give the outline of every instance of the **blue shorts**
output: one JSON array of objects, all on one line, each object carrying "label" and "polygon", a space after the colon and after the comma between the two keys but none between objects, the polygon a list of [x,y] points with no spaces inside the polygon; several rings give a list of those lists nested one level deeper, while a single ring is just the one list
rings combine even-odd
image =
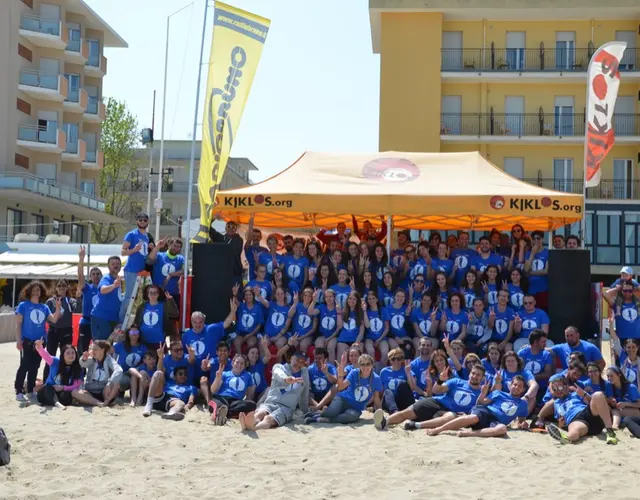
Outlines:
[{"label": "blue shorts", "polygon": [[470,414],[478,417],[479,421],[471,427],[474,430],[479,430],[492,427],[500,423],[492,413],[488,409],[486,406],[476,406],[472,409]]}]

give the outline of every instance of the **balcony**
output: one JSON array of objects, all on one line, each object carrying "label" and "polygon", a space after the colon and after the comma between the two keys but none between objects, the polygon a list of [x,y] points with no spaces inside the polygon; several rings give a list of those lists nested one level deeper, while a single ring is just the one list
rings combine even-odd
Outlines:
[{"label": "balcony", "polygon": [[42,100],[62,102],[68,97],[68,83],[65,77],[61,75],[46,74],[36,70],[30,70],[26,69],[20,71],[19,80],[19,90],[38,100]]},{"label": "balcony", "polygon": [[77,139],[75,142],[67,141],[66,147],[62,155],[62,160],[69,162],[84,162],[86,158],[86,144],[84,140]]},{"label": "balcony", "polygon": [[[587,188],[587,199],[612,200],[640,200],[640,180],[608,179],[601,179],[599,186]],[[579,194],[583,194],[583,179],[529,178],[522,179],[522,180],[533,185],[566,193]]]},{"label": "balcony", "polygon": [[95,170],[99,170],[103,168],[104,164],[104,153],[101,151],[97,151],[86,151],[85,159],[82,163],[82,167],[86,169]]},{"label": "balcony", "polygon": [[[41,196],[48,200],[40,205],[48,205],[41,208],[51,208],[51,201],[65,202],[74,205],[87,208],[101,212],[105,212],[105,203],[101,200],[81,191],[71,187],[58,184],[51,180],[37,177],[27,173],[0,173],[0,188],[8,198],[28,201],[37,203]],[[56,207],[53,208],[62,208],[59,205]],[[33,194],[39,195],[35,198]]]},{"label": "balcony", "polygon": [[87,41],[81,38],[74,40],[70,40],[68,44],[65,49],[65,61],[73,64],[84,65],[88,62],[89,56],[89,46]]},{"label": "balcony", "polygon": [[66,133],[61,129],[56,129],[49,127],[43,127],[36,125],[19,126],[17,145],[29,150],[39,152],[59,154],[66,150]]},{"label": "balcony", "polygon": [[[463,113],[459,114],[442,113],[441,118],[441,141],[446,142],[473,143],[483,142],[490,143],[512,143],[547,144],[551,143],[574,144],[583,143],[585,134],[585,114],[566,114],[560,115],[546,114],[541,110],[536,114]],[[640,141],[640,115],[632,114],[614,114],[613,123],[617,143],[630,143]]]},{"label": "balcony", "polygon": [[64,102],[64,112],[83,114],[87,110],[88,104],[88,96],[87,92],[83,89],[68,89],[68,95]]},{"label": "balcony", "polygon": [[106,115],[106,111],[104,103],[99,98],[89,95],[85,113],[83,118],[85,122],[101,124],[104,120]]},{"label": "balcony", "polygon": [[43,19],[37,15],[25,14],[21,14],[20,25],[20,35],[36,46],[44,48],[49,48],[63,50],[68,46],[68,31],[65,25],[60,21]]},{"label": "balcony", "polygon": [[86,63],[85,64],[85,75],[89,77],[102,78],[106,75],[107,71],[107,58],[102,55],[90,54]]},{"label": "balcony", "polygon": [[[441,49],[441,68],[443,81],[471,81],[502,82],[512,80],[526,82],[549,81],[571,83],[585,81],[589,62],[596,49],[592,47],[579,49],[566,49],[546,48],[542,45],[538,48],[525,48],[513,49],[497,48],[493,45],[485,49]],[[619,68],[625,81],[632,80],[640,80],[640,49],[631,48],[626,50]]]}]

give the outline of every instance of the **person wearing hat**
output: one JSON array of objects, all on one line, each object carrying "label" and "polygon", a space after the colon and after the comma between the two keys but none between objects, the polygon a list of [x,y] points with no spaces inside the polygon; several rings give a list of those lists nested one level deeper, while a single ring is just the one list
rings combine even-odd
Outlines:
[{"label": "person wearing hat", "polygon": [[620,278],[616,279],[610,286],[610,288],[615,288],[619,285],[624,285],[622,284],[628,283],[632,284],[634,288],[638,288],[640,285],[640,283],[634,279],[633,280],[634,273],[633,269],[629,266],[623,266],[620,271]]},{"label": "person wearing hat", "polygon": [[123,321],[138,273],[145,270],[145,263],[149,248],[149,238],[147,232],[149,220],[148,214],[144,212],[140,212],[136,217],[136,221],[137,227],[126,234],[123,243],[121,253],[122,257],[127,257],[124,269],[125,285],[125,294],[120,306],[119,320]]},{"label": "person wearing hat", "polygon": [[[213,223],[210,228],[209,235],[212,242],[217,243],[222,243],[231,245],[233,252],[233,275],[234,283],[239,283],[242,281],[243,271],[241,256],[243,251],[244,243],[242,237],[237,233],[238,225],[235,221],[230,220],[226,222],[225,234],[221,234],[214,228]],[[213,220],[219,220],[221,214],[217,214]]]}]

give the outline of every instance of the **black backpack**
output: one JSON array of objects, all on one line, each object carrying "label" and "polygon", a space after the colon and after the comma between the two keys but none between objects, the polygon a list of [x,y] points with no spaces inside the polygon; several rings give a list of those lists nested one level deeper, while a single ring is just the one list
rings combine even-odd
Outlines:
[{"label": "black backpack", "polygon": [[10,462],[10,454],[11,446],[5,433],[1,427],[0,429],[0,466],[8,465]]}]

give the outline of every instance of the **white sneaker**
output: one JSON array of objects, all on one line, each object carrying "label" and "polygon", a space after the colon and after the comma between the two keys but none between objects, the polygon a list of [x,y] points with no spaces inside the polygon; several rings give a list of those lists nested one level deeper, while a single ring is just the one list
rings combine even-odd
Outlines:
[{"label": "white sneaker", "polygon": [[20,402],[24,402],[28,400],[27,399],[26,397],[23,393],[19,393],[17,394],[16,395],[16,400]]}]

